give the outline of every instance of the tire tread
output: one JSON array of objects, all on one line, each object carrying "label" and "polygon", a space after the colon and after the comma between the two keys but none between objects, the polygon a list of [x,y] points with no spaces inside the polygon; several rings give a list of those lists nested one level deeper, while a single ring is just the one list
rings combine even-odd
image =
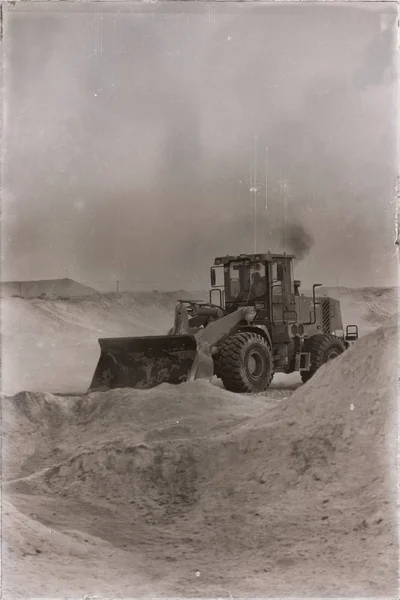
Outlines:
[{"label": "tire tread", "polygon": [[232,392],[241,393],[248,393],[254,391],[249,382],[244,381],[242,374],[243,364],[241,364],[241,352],[243,348],[248,342],[253,341],[258,342],[265,346],[268,350],[271,368],[265,383],[265,390],[270,384],[274,374],[273,363],[273,359],[270,346],[262,335],[254,332],[240,332],[228,338],[222,346],[218,355],[216,368],[225,388]]}]

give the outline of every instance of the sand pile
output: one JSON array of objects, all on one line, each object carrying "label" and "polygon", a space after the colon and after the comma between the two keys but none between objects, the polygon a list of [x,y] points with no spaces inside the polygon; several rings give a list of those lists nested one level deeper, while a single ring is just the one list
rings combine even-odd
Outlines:
[{"label": "sand pile", "polygon": [[[50,597],[63,597],[69,588],[72,597],[83,597],[89,590],[93,596],[106,594],[112,596],[116,586],[104,579],[104,573],[111,573],[113,561],[118,561],[125,566],[119,576],[120,586],[129,586],[141,596],[149,596],[149,592],[158,592],[156,583],[150,589],[147,580],[139,575],[146,572],[145,566],[140,560],[115,549],[112,544],[87,532],[74,528],[76,515],[71,520],[70,527],[65,527],[62,533],[50,523],[44,525],[34,512],[38,504],[31,500],[25,510],[28,514],[20,511],[7,501],[2,502],[2,587],[3,597]],[[53,506],[46,501],[46,510],[59,512],[59,503]],[[129,584],[125,581],[128,572]],[[110,568],[106,568],[109,561]]]},{"label": "sand pile", "polygon": [[49,298],[64,297],[66,298],[88,296],[96,294],[95,289],[68,278],[63,279],[27,281],[0,282],[0,291],[1,297],[5,297],[16,296],[24,298],[32,298],[45,297]]},{"label": "sand pile", "polygon": [[[6,479],[15,479],[17,471],[20,475],[34,474],[66,457],[72,472],[62,462],[46,473],[46,480],[64,489],[67,481],[58,481],[57,470],[67,474],[72,484],[77,483],[73,465],[81,464],[87,477],[104,467],[110,477],[119,472],[131,474],[135,457],[140,465],[148,448],[150,458],[166,450],[178,440],[180,445],[206,439],[208,435],[216,436],[219,431],[228,432],[236,425],[243,423],[253,416],[261,416],[265,411],[265,403],[261,400],[254,399],[246,406],[241,397],[201,382],[177,386],[163,385],[153,390],[117,390],[80,397],[58,397],[48,394],[25,392],[3,399],[4,423],[4,453],[11,458],[5,462],[4,473]],[[15,439],[21,440],[17,463],[12,460],[12,444]],[[86,485],[90,491],[101,495],[103,490]],[[111,482],[99,477],[98,483],[107,487]],[[118,466],[118,462],[126,463],[127,457],[132,459],[129,469],[125,464]],[[120,493],[118,501],[124,501],[124,495]],[[41,480],[42,475],[35,475],[34,479]],[[71,437],[75,442],[71,448]],[[104,456],[110,456],[108,463]]]},{"label": "sand pile", "polygon": [[[77,398],[24,393],[2,399],[7,436],[5,447],[5,492],[21,509],[36,498],[48,498],[46,502],[75,503],[106,514],[107,527],[98,521],[85,525],[86,531],[120,548],[125,546],[154,564],[169,562],[163,585],[173,594],[216,595],[228,591],[241,595],[303,595],[392,595],[397,591],[396,462],[398,346],[397,315],[333,362],[323,367],[310,382],[272,409],[266,407],[262,396],[252,398],[233,394],[202,383],[166,386],[147,391],[119,390]],[[204,574],[203,579],[192,580],[193,569]]]},{"label": "sand pile", "polygon": [[381,290],[371,289],[365,290],[365,294],[363,296],[363,300],[366,305],[365,319],[372,324],[381,324],[394,313],[397,312],[399,304],[398,289],[394,288],[385,288]]},{"label": "sand pile", "polygon": [[[5,526],[3,531],[3,535],[6,540],[5,551],[9,554],[14,554],[20,557],[28,555],[36,556],[42,553],[73,556],[80,558],[85,558],[92,554],[100,540],[82,533],[83,532],[73,530],[62,533],[44,525],[36,520],[20,512],[10,503],[5,501],[2,506],[2,513]],[[101,540],[103,547],[111,546]],[[12,523],[12,527],[7,526]]]}]

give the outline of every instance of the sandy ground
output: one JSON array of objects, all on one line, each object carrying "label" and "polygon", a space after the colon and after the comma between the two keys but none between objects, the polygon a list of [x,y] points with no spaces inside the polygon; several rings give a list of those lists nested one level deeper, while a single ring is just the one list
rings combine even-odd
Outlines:
[{"label": "sandy ground", "polygon": [[[122,390],[86,395],[59,396],[44,391],[43,370],[35,371],[43,357],[30,356],[24,376],[20,362],[14,369],[15,376],[36,383],[19,389],[42,389],[2,396],[3,472],[3,597],[81,597],[87,595],[105,597],[398,597],[398,551],[396,486],[398,362],[397,315],[389,320],[379,304],[376,312],[383,325],[365,319],[365,334],[353,348],[319,371],[308,384],[300,386],[297,377],[278,377],[269,391],[256,396],[231,394],[219,386],[198,382],[175,387],[166,385],[150,391]],[[141,304],[131,299],[105,299],[110,305],[88,305],[32,302],[9,306],[7,316],[20,314],[20,331],[32,324],[28,347],[46,324],[48,339],[78,340],[92,330],[95,337],[101,321],[106,332],[129,326],[139,334],[151,329],[146,320],[149,299]],[[155,300],[153,327],[168,328],[171,314],[162,297]],[[74,354],[63,382],[71,381],[71,370],[85,380],[90,360],[82,365]],[[62,371],[57,353],[47,347],[47,359],[56,375]],[[9,344],[8,366],[19,342],[18,333]],[[52,375],[46,380],[49,391],[58,378]],[[364,302],[362,315],[371,315]],[[114,324],[105,317],[114,312]]]}]

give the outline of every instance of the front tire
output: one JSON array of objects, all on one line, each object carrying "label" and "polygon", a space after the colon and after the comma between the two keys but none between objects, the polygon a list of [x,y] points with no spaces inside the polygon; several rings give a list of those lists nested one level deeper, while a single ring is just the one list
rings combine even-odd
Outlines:
[{"label": "front tire", "polygon": [[304,350],[306,352],[310,352],[311,358],[310,371],[301,371],[301,378],[304,383],[310,380],[317,370],[324,364],[340,355],[345,349],[343,342],[338,338],[329,334],[318,334],[309,338],[305,341]]},{"label": "front tire", "polygon": [[270,347],[266,340],[259,334],[251,332],[242,332],[231,336],[223,344],[218,354],[216,371],[224,386],[228,390],[237,393],[253,393],[266,390],[269,386],[272,380],[274,373],[273,359]]}]

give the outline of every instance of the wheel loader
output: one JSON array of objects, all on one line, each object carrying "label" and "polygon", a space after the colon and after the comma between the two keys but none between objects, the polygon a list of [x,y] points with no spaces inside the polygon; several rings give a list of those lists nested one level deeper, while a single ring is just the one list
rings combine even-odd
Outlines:
[{"label": "wheel loader", "polygon": [[339,300],[324,296],[316,298],[316,289],[323,284],[313,284],[311,297],[300,293],[301,282],[293,278],[293,255],[267,253],[217,257],[211,269],[211,288],[208,302],[180,300],[175,308],[175,322],[168,334],[161,336],[99,339],[101,354],[89,390],[129,387],[145,389],[164,383],[177,384],[198,379],[210,380],[215,376],[221,379],[225,389],[239,393],[253,393],[267,390],[276,372],[287,373],[299,372],[303,382],[307,382],[324,363],[335,358],[358,339],[358,325],[348,325],[344,332]]}]

